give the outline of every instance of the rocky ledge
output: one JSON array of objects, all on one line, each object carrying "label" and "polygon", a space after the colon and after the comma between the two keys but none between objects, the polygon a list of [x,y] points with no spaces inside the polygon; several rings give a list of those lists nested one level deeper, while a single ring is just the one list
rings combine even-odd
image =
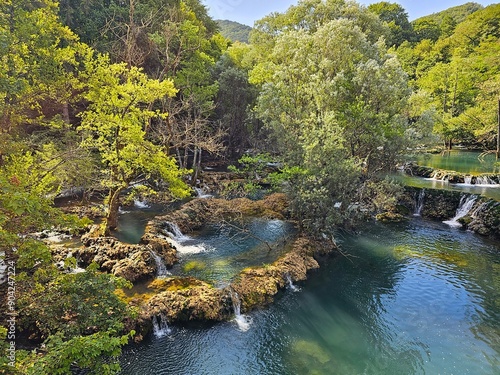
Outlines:
[{"label": "rocky ledge", "polygon": [[192,278],[173,278],[157,279],[149,285],[157,291],[148,298],[137,298],[130,302],[140,308],[140,312],[135,329],[141,336],[152,330],[152,320],[159,316],[166,318],[169,323],[195,321],[223,321],[232,317],[234,313],[235,295],[241,305],[241,312],[246,312],[272,303],[279,291],[285,288],[289,281],[296,282],[306,280],[309,271],[319,268],[318,260],[330,255],[336,247],[332,242],[319,242],[302,237],[295,240],[290,250],[275,262],[267,266],[244,269],[229,286],[219,289],[205,282]]},{"label": "rocky ledge", "polygon": [[97,263],[102,270],[124,278],[129,281],[134,282],[154,277],[157,273],[157,265],[154,255],[161,257],[167,266],[171,266],[178,260],[176,251],[167,240],[160,238],[152,238],[144,237],[140,244],[129,244],[123,243],[112,237],[99,237],[94,234],[99,231],[96,227],[88,233],[82,236],[81,240],[84,246],[73,250],[73,254],[79,261],[81,265],[85,267],[92,263]]},{"label": "rocky ledge", "polygon": [[406,174],[413,176],[427,178],[431,178],[437,180],[447,181],[451,183],[459,184],[480,185],[491,185],[500,183],[500,175],[493,173],[486,173],[475,175],[461,173],[454,171],[439,169],[435,169],[431,167],[421,166],[411,162],[404,164],[403,169]]},{"label": "rocky ledge", "polygon": [[421,205],[419,213],[422,217],[440,221],[449,220],[455,217],[459,208],[463,207],[468,200],[469,204],[467,212],[464,212],[462,217],[458,219],[458,223],[461,224],[463,229],[470,230],[481,235],[500,238],[500,202],[481,196],[455,191],[432,189],[425,189],[410,187],[406,187],[406,193],[404,199],[398,203],[405,207],[411,212],[416,212],[418,204]]}]

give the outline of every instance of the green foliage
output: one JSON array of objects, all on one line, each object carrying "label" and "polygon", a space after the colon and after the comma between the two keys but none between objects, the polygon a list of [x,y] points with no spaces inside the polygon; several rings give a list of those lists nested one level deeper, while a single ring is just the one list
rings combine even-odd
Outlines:
[{"label": "green foliage", "polygon": [[484,8],[479,3],[469,2],[459,6],[449,8],[443,11],[419,18],[413,21],[412,24],[419,41],[426,39],[429,39],[435,41],[442,37],[447,37],[452,33],[455,26],[462,22],[470,15]]},{"label": "green foliage", "polygon": [[405,41],[411,41],[415,38],[413,28],[408,19],[408,15],[402,6],[398,4],[386,2],[385,1],[369,5],[368,9],[372,12],[378,15],[381,20],[386,24],[390,31],[386,42],[388,46],[398,46]]},{"label": "green foliage", "polygon": [[106,168],[105,177],[101,182],[110,191],[107,229],[115,227],[120,192],[127,188],[132,181],[142,175],[148,179],[157,177],[166,183],[173,196],[184,197],[190,193],[181,178],[182,174],[178,169],[174,159],[165,154],[163,149],[146,138],[147,129],[153,118],[166,118],[167,114],[150,109],[154,101],[177,93],[171,80],[158,81],[150,79],[138,68],[129,68],[124,64],[110,64],[106,57],[100,56],[93,60],[88,61],[86,76],[87,86],[85,97],[90,103],[86,111],[81,114],[82,121],[79,129],[84,138],[82,145],[87,148],[97,150],[100,156],[102,165]]},{"label": "green foliage", "polygon": [[70,374],[75,367],[88,370],[90,374],[101,375],[109,375],[118,373],[120,369],[117,359],[121,352],[121,347],[128,343],[129,335],[118,337],[111,331],[109,332],[99,332],[86,336],[78,336],[74,337],[69,340],[65,340],[60,334],[53,335],[47,341],[46,346],[47,354],[42,356],[32,355],[24,359],[20,366],[26,369],[26,374],[35,375],[43,375]]},{"label": "green foliage", "polygon": [[[292,198],[292,211],[305,229],[318,236],[328,232],[335,225],[343,222],[352,215],[352,204],[356,199],[359,186],[380,171],[391,168],[398,153],[404,145],[405,120],[401,114],[409,94],[405,75],[396,59],[387,55],[384,46],[376,42],[386,30],[371,12],[351,6],[348,11],[343,1],[308,1],[291,8],[284,14],[271,16],[258,23],[253,38],[271,51],[251,72],[251,81],[263,85],[255,111],[273,133],[274,139],[289,166],[295,169],[288,190]],[[351,16],[346,19],[347,11]]]},{"label": "green foliage", "polygon": [[[115,289],[131,285],[127,282],[111,275],[99,273],[96,266],[91,265],[85,272],[79,273],[59,274],[49,281],[46,280],[44,274],[37,273],[30,279],[21,277],[20,288],[26,288],[25,292],[20,295],[18,301],[18,309],[22,313],[19,321],[21,325],[37,332],[43,338],[47,338],[52,335],[57,335],[66,340],[77,336],[109,331],[120,332],[123,328],[123,321],[127,315],[127,307],[114,293]],[[31,326],[33,322],[35,322],[35,327]]]},{"label": "green foliage", "polygon": [[388,177],[381,181],[372,181],[365,185],[362,194],[362,198],[368,208],[369,207],[374,213],[389,212],[395,212],[398,201],[402,198],[404,191],[404,187]]},{"label": "green foliage", "polygon": [[[498,88],[495,83],[498,77],[499,56],[498,41],[500,37],[498,20],[500,16],[500,5],[492,5],[484,8],[474,3],[468,3],[461,7],[455,7],[441,13],[413,21],[414,28],[417,33],[432,30],[433,35],[421,35],[420,39],[427,38],[416,44],[405,42],[396,51],[405,70],[412,79],[415,90],[410,115],[414,126],[411,133],[414,138],[422,140],[422,126],[428,130],[432,124],[434,134],[439,136],[448,148],[458,141],[465,145],[480,144],[486,149],[494,147],[496,128],[496,99],[498,95]],[[423,26],[431,24],[429,28],[425,31]],[[426,137],[429,142],[433,138]]]}]

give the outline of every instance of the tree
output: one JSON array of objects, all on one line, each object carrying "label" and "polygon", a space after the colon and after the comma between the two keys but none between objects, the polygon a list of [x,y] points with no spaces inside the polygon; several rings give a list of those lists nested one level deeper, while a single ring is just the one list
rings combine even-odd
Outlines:
[{"label": "tree", "polygon": [[256,111],[262,120],[273,130],[275,138],[289,165],[298,167],[303,171],[294,177],[292,195],[293,207],[302,224],[313,233],[319,235],[347,217],[359,186],[366,179],[370,179],[382,170],[390,169],[401,147],[405,128],[404,119],[400,112],[405,108],[408,92],[406,77],[396,59],[386,55],[384,46],[372,42],[354,22],[343,18],[325,23],[313,32],[302,30],[285,32],[276,39],[275,45],[270,55],[271,77],[264,82],[257,103]]},{"label": "tree", "polygon": [[412,41],[415,39],[413,28],[408,19],[408,15],[403,7],[399,4],[386,2],[385,1],[369,5],[368,9],[372,12],[378,15],[381,20],[389,27],[390,33],[387,41],[386,42],[388,46],[399,46],[405,41]]},{"label": "tree", "polygon": [[233,47],[230,47],[217,63],[215,72],[219,86],[219,89],[216,101],[216,114],[226,135],[224,139],[228,156],[234,159],[242,155],[245,149],[250,147],[251,141],[251,131],[249,128],[249,112],[250,108],[255,102],[257,95],[257,91],[252,87],[248,81],[248,70],[238,65],[238,62],[233,60],[237,57],[232,55]]},{"label": "tree", "polygon": [[150,79],[139,69],[135,67],[128,68],[125,63],[111,65],[106,57],[99,55],[96,59],[87,61],[87,70],[85,74],[87,90],[84,96],[90,103],[86,111],[81,114],[82,122],[79,130],[84,136],[83,145],[98,152],[105,170],[102,185],[109,189],[108,203],[108,212],[104,230],[106,232],[117,227],[117,217],[121,193],[138,177],[152,178],[156,177],[166,182],[170,191],[174,196],[181,197],[188,195],[188,189],[181,179],[182,173],[178,170],[174,159],[165,154],[162,148],[148,140],[146,136],[150,121],[155,118],[165,118],[167,114],[151,109],[151,104],[157,100],[174,95],[176,91],[171,80],[158,81]]}]

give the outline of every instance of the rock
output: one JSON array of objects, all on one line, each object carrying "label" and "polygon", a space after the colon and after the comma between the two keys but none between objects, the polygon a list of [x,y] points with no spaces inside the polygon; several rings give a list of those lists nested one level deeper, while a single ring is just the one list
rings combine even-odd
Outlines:
[{"label": "rock", "polygon": [[301,281],[307,279],[307,271],[319,268],[319,265],[315,257],[323,256],[332,252],[335,247],[333,243],[321,243],[305,238],[299,238],[294,243],[292,250],[279,259],[271,265],[258,268],[247,269],[241,272],[236,279],[231,285],[231,289],[238,293],[241,303],[241,307],[242,311],[248,311],[257,307],[263,306],[272,302],[275,295],[287,284],[287,275],[294,281]]},{"label": "rock", "polygon": [[399,222],[407,220],[407,218],[401,214],[389,211],[387,212],[381,213],[376,215],[376,220],[382,222],[386,223],[391,222]]},{"label": "rock", "polygon": [[196,230],[209,223],[214,223],[226,220],[237,220],[247,217],[264,217],[272,219],[284,219],[289,216],[287,200],[285,194],[273,194],[259,201],[255,201],[245,198],[239,198],[231,200],[218,199],[214,198],[206,199],[194,199],[182,206],[182,208],[167,215],[156,217],[147,224],[143,241],[150,241],[152,237],[164,236],[164,230],[167,222],[175,223],[183,233],[187,233]]},{"label": "rock", "polygon": [[169,322],[206,321],[221,321],[227,319],[231,313],[230,305],[228,302],[230,298],[227,290],[217,289],[209,284],[193,278],[171,278],[164,280],[166,290],[160,292],[151,298],[147,303],[141,315],[143,320],[151,319],[154,316],[162,315],[166,317]]},{"label": "rock", "polygon": [[177,260],[176,252],[167,241],[160,238],[144,239],[144,242],[140,244],[129,244],[123,243],[112,237],[93,237],[93,232],[81,237],[84,247],[75,250],[74,255],[86,266],[93,262],[97,263],[103,270],[124,278],[132,282],[136,282],[145,279],[154,277],[157,272],[157,265],[151,253],[154,252],[164,259],[166,266],[172,266]]}]

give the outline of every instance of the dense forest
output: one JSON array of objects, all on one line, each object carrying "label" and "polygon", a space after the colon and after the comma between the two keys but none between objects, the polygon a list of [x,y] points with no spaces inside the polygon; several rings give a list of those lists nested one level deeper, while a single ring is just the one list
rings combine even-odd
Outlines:
[{"label": "dense forest", "polygon": [[[272,14],[256,22],[248,43],[231,41],[198,0],[33,0],[0,0],[0,248],[6,269],[1,289],[3,305],[0,330],[1,346],[0,373],[65,374],[76,368],[85,368],[97,374],[115,374],[119,366],[112,360],[134,335],[127,324],[137,312],[118,297],[114,290],[129,283],[92,266],[84,273],[63,273],[57,268],[49,247],[28,234],[55,227],[82,234],[91,220],[66,214],[54,206],[54,198],[76,187],[87,196],[100,197],[107,210],[101,226],[103,236],[116,228],[119,204],[136,196],[164,194],[166,201],[189,197],[207,162],[229,164],[245,157],[248,165],[261,159],[279,163],[280,169],[273,184],[288,195],[293,215],[301,229],[317,237],[329,235],[329,227],[352,224],[361,213],[355,208],[361,202],[379,211],[392,202],[400,187],[379,176],[395,167],[407,148],[467,146],[487,151],[496,149],[498,98],[500,94],[500,4],[483,7],[473,2],[410,22],[402,6],[385,1],[365,7],[349,0],[301,0],[286,12]],[[19,344],[13,361],[9,343],[14,334]],[[68,265],[77,261],[69,256],[65,261]]]}]

